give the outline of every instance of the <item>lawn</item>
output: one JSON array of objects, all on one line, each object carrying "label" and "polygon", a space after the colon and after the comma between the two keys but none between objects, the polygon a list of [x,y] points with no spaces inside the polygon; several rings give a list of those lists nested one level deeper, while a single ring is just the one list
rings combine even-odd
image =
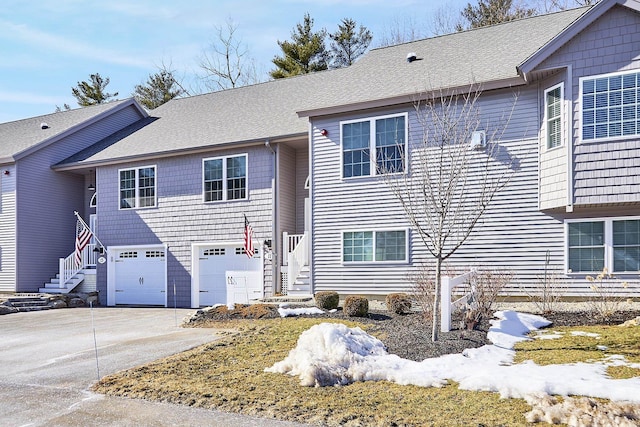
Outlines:
[{"label": "lawn", "polygon": [[[300,386],[298,378],[280,374],[264,373],[264,369],[283,359],[295,345],[300,333],[328,319],[288,318],[264,320],[246,320],[212,324],[209,326],[225,329],[234,328],[239,332],[213,343],[133,369],[103,378],[93,389],[98,392],[136,398],[141,398],[315,424],[355,426],[457,426],[464,425],[507,426],[526,425],[524,414],[532,409],[523,399],[501,399],[497,393],[459,390],[455,382],[439,389],[397,385],[386,381],[373,382],[357,382],[347,386],[314,388]],[[584,328],[563,329],[562,338],[553,340],[534,340],[535,347],[519,350],[519,359],[531,359],[540,363],[567,363],[566,353],[579,360],[594,359],[592,351],[605,341],[611,352],[625,351],[628,356],[637,357],[637,334],[630,338],[614,329],[604,332],[607,328],[591,327],[589,332],[601,334],[601,339],[571,335],[571,330],[584,330]],[[620,373],[624,377],[638,375],[635,371]],[[353,326],[368,327],[356,322],[341,322]],[[593,339],[590,343],[572,338]]]}]

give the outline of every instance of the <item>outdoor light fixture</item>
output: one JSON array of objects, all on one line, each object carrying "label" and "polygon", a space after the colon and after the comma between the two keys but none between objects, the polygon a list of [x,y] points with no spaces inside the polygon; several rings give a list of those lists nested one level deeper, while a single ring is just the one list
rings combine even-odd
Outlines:
[{"label": "outdoor light fixture", "polygon": [[322,129],[321,128],[320,133],[322,136],[326,136],[328,135],[328,131],[326,129]]},{"label": "outdoor light fixture", "polygon": [[95,185],[94,184],[90,184],[88,187],[88,190],[93,191],[97,190],[96,189]]}]

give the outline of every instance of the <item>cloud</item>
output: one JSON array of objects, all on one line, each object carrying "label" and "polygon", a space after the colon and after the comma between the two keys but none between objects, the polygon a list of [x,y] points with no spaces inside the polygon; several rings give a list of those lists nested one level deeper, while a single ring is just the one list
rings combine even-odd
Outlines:
[{"label": "cloud", "polygon": [[128,56],[124,55],[120,52],[112,51],[101,48],[33,28],[25,24],[17,24],[4,20],[0,20],[0,31],[1,37],[17,40],[49,52],[53,51],[68,56],[74,56],[106,63],[143,68],[148,68],[152,65],[149,61],[135,57]]}]

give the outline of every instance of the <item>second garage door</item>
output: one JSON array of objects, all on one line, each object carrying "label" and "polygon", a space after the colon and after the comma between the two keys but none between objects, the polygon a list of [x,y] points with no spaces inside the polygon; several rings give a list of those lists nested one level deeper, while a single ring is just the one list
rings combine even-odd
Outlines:
[{"label": "second garage door", "polygon": [[250,259],[247,257],[241,245],[226,245],[222,246],[204,246],[199,248],[199,306],[212,306],[216,304],[227,304],[227,294],[226,271],[262,271],[262,264],[257,251],[255,256]]}]

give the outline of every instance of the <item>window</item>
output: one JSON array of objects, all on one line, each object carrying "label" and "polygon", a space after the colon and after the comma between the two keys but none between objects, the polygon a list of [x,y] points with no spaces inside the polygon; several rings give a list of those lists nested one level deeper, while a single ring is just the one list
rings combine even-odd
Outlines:
[{"label": "window", "polygon": [[355,231],[343,232],[343,262],[347,263],[352,262],[408,262],[407,234],[407,230],[392,230],[390,231]]},{"label": "window", "polygon": [[623,220],[621,221],[613,221],[613,271],[618,272],[636,272],[640,271],[640,220]]},{"label": "window", "polygon": [[119,170],[120,205],[120,209],[126,209],[152,207],[156,205],[156,191],[155,166],[132,169]]},{"label": "window", "polygon": [[580,79],[582,106],[582,137],[584,141],[607,138],[631,136],[640,134],[640,73],[635,72],[631,73],[620,73]]},{"label": "window", "polygon": [[204,198],[205,202],[229,200],[239,200],[247,198],[247,187],[246,176],[247,154],[244,155],[206,159],[203,161],[204,183]]},{"label": "window", "polygon": [[545,115],[547,148],[551,149],[562,145],[562,108],[563,86],[559,85],[550,89],[545,92]]},{"label": "window", "polygon": [[407,135],[407,114],[388,116],[364,120],[341,122],[342,178],[369,176],[390,172],[404,172]]},{"label": "window", "polygon": [[568,259],[567,266],[569,273],[586,272],[599,272],[606,268],[613,273],[640,272],[640,219],[633,218],[629,219],[624,219],[604,219],[600,220],[567,222]]}]

